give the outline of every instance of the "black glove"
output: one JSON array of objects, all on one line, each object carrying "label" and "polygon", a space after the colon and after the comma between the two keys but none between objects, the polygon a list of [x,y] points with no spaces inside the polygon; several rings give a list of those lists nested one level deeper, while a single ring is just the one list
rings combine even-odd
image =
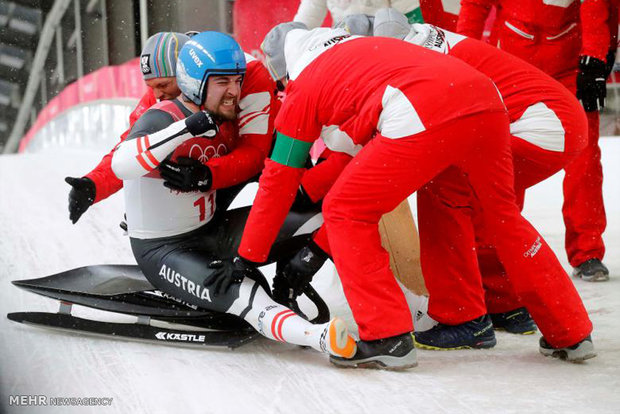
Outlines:
[{"label": "black glove", "polygon": [[601,60],[588,56],[581,56],[579,63],[579,70],[577,76],[577,98],[587,112],[591,112],[600,110],[605,106],[606,90],[606,63]]},{"label": "black glove", "polygon": [[322,200],[316,203],[310,198],[302,186],[300,185],[298,190],[294,201],[291,207],[291,210],[297,212],[306,212],[314,208],[323,201]]},{"label": "black glove", "polygon": [[190,133],[194,136],[205,136],[209,138],[213,138],[217,133],[219,129],[212,116],[208,112],[204,111],[198,111],[185,119],[185,124],[189,133]]},{"label": "black glove", "polygon": [[608,79],[611,74],[612,73],[616,58],[616,55],[617,49],[614,48],[609,50],[607,55],[606,58],[606,75],[605,79]]},{"label": "black glove", "polygon": [[168,160],[163,161],[159,167],[161,177],[164,179],[164,186],[173,190],[185,192],[194,191],[207,191],[211,188],[212,182],[212,174],[210,168],[202,163],[198,160],[187,157],[179,157],[176,162]]},{"label": "black glove", "polygon": [[69,217],[73,224],[77,222],[81,216],[94,202],[96,194],[96,187],[94,183],[90,178],[84,177],[79,178],[73,177],[66,177],[65,182],[72,186],[71,190],[68,197],[69,204],[68,206],[70,217]]},{"label": "black glove", "polygon": [[294,256],[287,261],[278,264],[276,270],[276,275],[273,282],[273,296],[276,301],[286,305],[294,302],[297,297],[303,293],[310,284],[313,277],[323,265],[329,256],[315,243],[312,240],[308,245],[299,250]]},{"label": "black glove", "polygon": [[208,288],[215,297],[227,293],[230,288],[235,284],[241,283],[246,276],[253,280],[259,280],[265,278],[257,268],[257,264],[238,256],[230,260],[215,260],[209,264],[209,268],[213,270],[212,274],[204,281],[204,286]]}]

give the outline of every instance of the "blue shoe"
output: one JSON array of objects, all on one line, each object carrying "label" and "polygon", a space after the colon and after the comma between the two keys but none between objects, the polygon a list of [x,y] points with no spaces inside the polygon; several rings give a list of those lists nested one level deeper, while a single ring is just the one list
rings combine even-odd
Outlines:
[{"label": "blue shoe", "polygon": [[416,346],[423,349],[438,350],[474,349],[491,348],[496,345],[496,340],[491,319],[488,314],[474,320],[458,325],[448,325],[440,324],[427,331],[414,333],[414,337]]},{"label": "blue shoe", "polygon": [[526,308],[522,307],[514,310],[502,313],[490,314],[494,329],[504,330],[510,333],[527,335],[535,333],[537,331],[537,327]]}]

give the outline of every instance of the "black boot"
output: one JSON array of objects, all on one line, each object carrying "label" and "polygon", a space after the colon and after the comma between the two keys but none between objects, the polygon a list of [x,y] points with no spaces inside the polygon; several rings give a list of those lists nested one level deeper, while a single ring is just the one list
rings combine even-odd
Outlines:
[{"label": "black boot", "polygon": [[417,366],[417,360],[416,353],[411,333],[407,333],[396,336],[372,341],[361,341],[357,342],[357,350],[355,354],[352,358],[348,359],[332,356],[330,358],[330,362],[338,367],[353,368],[370,368],[388,370],[403,370]]},{"label": "black boot", "polygon": [[586,281],[592,282],[609,281],[609,271],[605,265],[598,258],[594,258],[586,261],[574,269],[573,274],[574,277],[579,277]]}]

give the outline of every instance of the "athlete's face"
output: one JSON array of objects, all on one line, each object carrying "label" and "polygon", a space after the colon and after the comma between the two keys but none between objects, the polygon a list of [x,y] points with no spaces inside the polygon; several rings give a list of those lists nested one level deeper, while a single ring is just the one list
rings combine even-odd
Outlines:
[{"label": "athlete's face", "polygon": [[146,85],[152,89],[157,100],[161,101],[164,100],[171,100],[179,96],[181,92],[178,86],[176,81],[176,77],[163,77],[161,78],[155,78],[149,79],[145,81]]},{"label": "athlete's face", "polygon": [[225,120],[235,120],[237,117],[236,109],[240,98],[242,77],[241,75],[227,76],[213,75],[208,78],[207,91],[207,95],[204,104],[204,108],[213,114]]}]

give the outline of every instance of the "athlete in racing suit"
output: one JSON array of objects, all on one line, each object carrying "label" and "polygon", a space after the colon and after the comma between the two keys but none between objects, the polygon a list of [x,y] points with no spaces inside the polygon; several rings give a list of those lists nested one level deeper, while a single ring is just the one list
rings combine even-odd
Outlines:
[{"label": "athlete in racing suit", "polygon": [[[289,309],[274,302],[267,293],[269,289],[258,270],[245,279],[235,270],[230,278],[220,278],[215,271],[221,266],[219,259],[231,257],[235,250],[249,209],[218,212],[217,197],[219,190],[247,180],[258,173],[271,144],[270,124],[268,120],[272,91],[263,94],[263,104],[254,115],[263,120],[253,124],[254,132],[240,137],[236,125],[242,79],[245,72],[245,58],[239,46],[229,36],[214,32],[204,32],[192,38],[179,53],[177,80],[183,95],[179,99],[157,103],[137,121],[126,140],[114,150],[111,166],[115,175],[123,180],[126,204],[128,230],[134,255],[143,273],[155,287],[187,302],[202,308],[239,315],[267,338],[313,347],[318,350],[341,356],[348,356],[355,352],[355,342],[348,336],[346,325],[337,318],[326,324],[312,325]],[[188,183],[171,181],[164,186],[160,175],[174,175],[180,165],[193,166],[192,181]],[[291,216],[292,226],[281,233],[281,237],[289,239],[306,220]],[[215,115],[198,110],[201,106]],[[246,265],[242,262],[236,262],[241,269]],[[264,68],[261,76],[268,76]],[[199,160],[198,165],[188,160]]]},{"label": "athlete in racing suit", "polygon": [[[125,140],[131,128],[139,117],[158,101],[174,99],[180,94],[176,81],[176,62],[179,50],[189,38],[186,34],[172,32],[161,32],[149,37],[141,53],[140,68],[147,90],[129,117],[129,129],[121,135],[119,143]],[[72,186],[69,196],[69,204],[70,220],[75,224],[86,210],[92,205],[107,198],[122,188],[122,181],[113,174],[110,164],[115,146],[100,162],[91,172],[82,177],[66,177],[65,181]]]}]

